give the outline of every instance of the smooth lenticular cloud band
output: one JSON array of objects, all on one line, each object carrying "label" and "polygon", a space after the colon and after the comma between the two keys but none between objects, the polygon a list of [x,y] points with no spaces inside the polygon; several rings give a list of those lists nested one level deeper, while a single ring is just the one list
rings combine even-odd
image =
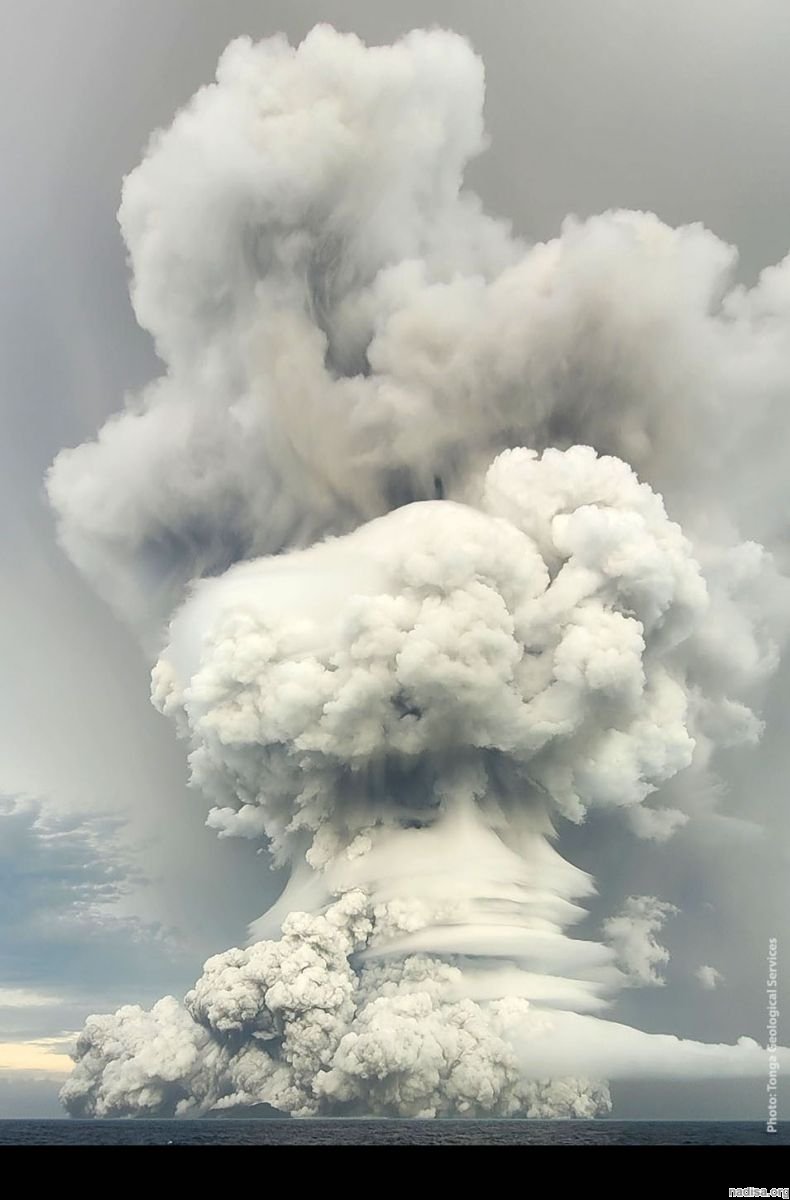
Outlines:
[{"label": "smooth lenticular cloud band", "polygon": [[[482,64],[459,36],[418,30],[393,46],[373,48],[321,26],[294,49],[283,38],[234,41],[221,58],[215,84],[201,90],[125,181],[120,219],[134,271],[133,302],[168,371],[85,445],[60,453],[47,479],[64,549],[153,651],[153,701],[188,742],[191,780],[209,799],[208,823],[221,835],[263,840],[292,876],[279,902],[254,925],[251,945],[215,956],[182,1004],[168,996],[148,1012],[132,1007],[88,1020],[63,1098],[75,1114],[184,1113],[262,1104],[293,1113],[596,1115],[610,1106],[606,1079],[760,1075],[765,1061],[755,1042],[713,1047],[633,1030],[598,1015],[622,986],[657,983],[666,955],[653,936],[674,908],[656,897],[631,898],[600,944],[571,935],[594,884],[555,849],[555,825],[616,812],[637,836],[662,841],[688,819],[677,784],[667,804],[661,787],[709,768],[717,748],[758,741],[760,690],[776,667],[785,630],[787,582],[762,544],[782,521],[767,430],[790,376],[790,267],[780,264],[749,293],[730,284],[735,253],[699,226],[670,230],[651,214],[622,212],[565,224],[556,242],[526,247],[462,185],[464,164],[484,147]],[[762,486],[755,490],[744,448],[766,440]],[[744,531],[738,517],[747,488],[753,497]]]}]

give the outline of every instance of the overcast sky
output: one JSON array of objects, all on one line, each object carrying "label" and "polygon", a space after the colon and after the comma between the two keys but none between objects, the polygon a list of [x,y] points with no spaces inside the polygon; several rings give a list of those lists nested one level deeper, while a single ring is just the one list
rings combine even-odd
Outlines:
[{"label": "overcast sky", "polygon": [[[530,240],[553,236],[567,212],[586,215],[612,207],[650,209],[671,224],[700,220],[741,249],[741,274],[747,281],[790,249],[790,155],[788,149],[790,6],[780,0],[495,0],[336,0],[167,0],[7,0],[0,12],[5,97],[0,114],[0,148],[7,182],[0,199],[0,245],[4,284],[0,305],[2,571],[0,575],[0,902],[0,1116],[56,1113],[56,1081],[70,1037],[87,1012],[187,988],[206,955],[237,942],[278,891],[278,880],[247,843],[221,842],[203,827],[205,803],[185,788],[184,750],[148,702],[148,666],[133,639],[75,573],[56,546],[42,488],[43,474],[59,449],[82,441],[158,368],[148,337],[137,328],[128,300],[124,250],[115,219],[122,177],[141,157],[148,135],[212,75],[218,54],[234,35],[285,32],[295,41],[321,20],[378,43],[418,25],[440,24],[467,34],[486,63],[489,149],[469,174],[489,209],[506,216]],[[787,900],[788,670],[775,682],[762,749],[728,766],[730,793],[723,806],[755,820],[753,830],[722,821],[689,828],[664,849],[636,850],[621,829],[563,830],[562,853],[604,880],[591,927],[631,891],[652,892],[678,905],[685,919],[665,937],[672,955],[667,987],[621,1000],[617,1015],[645,1027],[714,1040],[763,1035],[763,966],[768,936],[782,936]],[[762,1089],[757,1085],[726,1097],[711,1089],[622,1089],[615,1115],[762,1115]],[[705,992],[693,976],[702,960],[719,966],[727,985]],[[731,869],[721,878],[721,857],[705,851],[718,838]]]}]

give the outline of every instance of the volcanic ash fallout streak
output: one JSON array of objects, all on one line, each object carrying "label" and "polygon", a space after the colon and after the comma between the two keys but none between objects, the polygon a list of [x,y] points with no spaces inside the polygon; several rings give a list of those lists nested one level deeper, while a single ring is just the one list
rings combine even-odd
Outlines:
[{"label": "volcanic ash fallout streak", "polygon": [[166,373],[102,428],[95,441],[59,454],[47,480],[64,548],[153,653],[153,701],[188,743],[191,780],[210,801],[209,825],[225,835],[261,840],[292,873],[282,898],[254,924],[251,943],[213,957],[187,997],[88,1019],[62,1099],[74,1115],[179,1114],[265,1103],[287,1113],[596,1115],[609,1109],[608,1079],[763,1075],[765,1052],[752,1040],[720,1047],[639,1032],[602,1016],[619,987],[658,982],[666,955],[654,935],[675,910],[660,897],[630,897],[606,924],[607,944],[571,936],[594,882],[557,853],[554,828],[613,810],[637,837],[664,840],[688,819],[680,782],[710,771],[716,748],[760,739],[759,690],[778,663],[788,585],[764,547],[781,523],[782,402],[790,375],[790,263],[768,270],[751,292],[731,284],[736,254],[699,225],[673,230],[648,213],[616,212],[566,224],[554,242],[525,246],[461,184],[465,163],[483,148],[483,67],[465,41],[449,32],[414,32],[393,46],[373,48],[321,26],[294,49],[283,39],[233,41],[220,60],[216,82],[197,93],[125,181],[119,219],[132,264],[134,309],[166,365]]}]

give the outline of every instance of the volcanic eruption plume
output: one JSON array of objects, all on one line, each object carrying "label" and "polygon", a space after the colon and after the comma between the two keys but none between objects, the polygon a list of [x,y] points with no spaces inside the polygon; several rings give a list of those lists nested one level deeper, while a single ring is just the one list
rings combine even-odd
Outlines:
[{"label": "volcanic eruption plume", "polygon": [[[717,747],[758,741],[760,689],[775,668],[784,631],[787,583],[763,545],[784,522],[772,488],[782,438],[766,436],[790,379],[790,262],[767,271],[751,292],[732,285],[735,252],[699,225],[671,230],[650,213],[618,212],[565,224],[556,241],[527,247],[461,186],[465,163],[484,148],[482,65],[464,40],[445,31],[417,32],[382,48],[319,26],[295,49],[283,38],[233,41],[221,57],[215,83],[199,91],[125,181],[119,218],[134,272],[133,303],[168,370],[88,444],[60,453],[47,480],[64,548],[101,593],[136,628],[153,658],[153,701],[188,743],[191,780],[211,802],[208,822],[221,836],[260,839],[292,874],[281,899],[253,925],[250,944],[212,957],[182,1004],[173,998],[88,1019],[63,1099],[73,1114],[179,1114],[265,1103],[287,1113],[594,1115],[609,1108],[607,1079],[762,1075],[765,1054],[753,1040],[721,1047],[642,1033],[599,1015],[621,986],[653,982],[666,955],[653,936],[674,909],[659,898],[634,896],[606,926],[606,944],[571,936],[594,882],[555,850],[555,825],[615,810],[638,837],[663,840],[688,819],[681,780],[709,772]],[[762,445],[758,479],[749,448]]]}]

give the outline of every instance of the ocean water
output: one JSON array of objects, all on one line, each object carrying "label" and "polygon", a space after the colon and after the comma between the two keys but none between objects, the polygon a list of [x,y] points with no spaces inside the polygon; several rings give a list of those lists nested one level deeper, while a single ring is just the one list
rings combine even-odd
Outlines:
[{"label": "ocean water", "polygon": [[32,1120],[0,1120],[0,1145],[262,1145],[560,1145],[698,1145],[790,1145],[790,1122],[780,1122],[778,1134],[767,1134],[763,1122],[672,1122],[638,1121],[441,1120],[431,1121],[342,1119],[328,1120],[229,1119],[177,1120],[118,1120],[94,1121]]}]

